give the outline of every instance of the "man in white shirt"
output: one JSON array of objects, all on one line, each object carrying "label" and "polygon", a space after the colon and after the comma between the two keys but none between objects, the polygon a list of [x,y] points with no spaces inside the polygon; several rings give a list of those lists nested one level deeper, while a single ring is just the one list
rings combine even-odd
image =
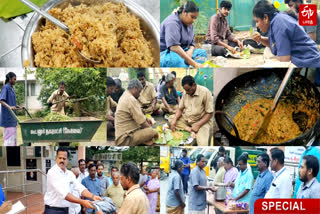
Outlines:
[{"label": "man in white shirt", "polygon": [[292,194],[292,188],[293,188],[291,179],[290,174],[286,167],[284,167],[284,152],[281,150],[277,148],[273,148],[272,150],[271,148],[271,168],[274,172],[275,170],[274,178],[268,191],[265,196],[265,198],[291,198]]},{"label": "man in white shirt", "polygon": [[78,159],[78,165],[80,172],[78,178],[77,178],[80,184],[82,182],[82,178],[83,179],[89,175],[89,174],[86,170],[86,164],[84,159],[80,159],[79,161]]},{"label": "man in white shirt", "polygon": [[66,148],[58,148],[56,158],[56,164],[48,171],[47,178],[47,190],[44,197],[45,209],[44,214],[68,214],[69,208],[72,203],[76,203],[81,205],[84,207],[94,209],[92,201],[80,199],[72,194],[73,191],[76,190],[80,193],[82,197],[90,198],[95,201],[96,200],[102,200],[101,197],[95,195],[91,193],[82,185],[81,185],[72,172],[66,169],[68,162],[68,152]]},{"label": "man in white shirt", "polygon": [[[80,214],[81,210],[81,208],[80,204],[74,203],[69,203],[71,204],[69,208],[69,214]],[[71,170],[74,174],[77,179],[79,178],[80,170],[77,168],[72,168]],[[82,197],[81,196],[80,192],[78,190],[74,189],[73,190],[72,194],[78,198]]]}]

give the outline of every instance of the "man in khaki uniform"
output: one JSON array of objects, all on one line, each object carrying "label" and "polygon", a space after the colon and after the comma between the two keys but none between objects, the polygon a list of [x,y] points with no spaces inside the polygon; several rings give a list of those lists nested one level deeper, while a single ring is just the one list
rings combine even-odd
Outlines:
[{"label": "man in khaki uniform", "polygon": [[47,101],[48,104],[50,108],[51,106],[51,112],[57,112],[62,114],[65,115],[65,113],[64,108],[67,107],[66,101],[69,96],[65,91],[65,83],[62,81],[61,81],[58,86],[59,86],[58,90],[54,91],[51,95]]},{"label": "man in khaki uniform", "polygon": [[162,101],[161,108],[164,113],[175,114],[178,107],[180,101],[180,97],[178,95],[176,90],[174,86],[175,76],[172,74],[170,73],[166,75],[165,80],[166,83],[160,89],[161,96],[160,94],[160,96]]},{"label": "man in khaki uniform", "polygon": [[123,94],[119,100],[115,116],[115,144],[118,146],[134,146],[142,144],[149,145],[153,144],[154,140],[158,138],[158,133],[151,128],[152,121],[145,116],[142,111],[139,103],[137,99],[140,95],[142,88],[141,83],[137,79],[133,79],[128,83],[128,88]]},{"label": "man in khaki uniform", "polygon": [[138,99],[141,105],[142,110],[144,114],[150,114],[157,113],[160,108],[160,104],[157,103],[157,95],[154,87],[151,83],[146,81],[144,72],[140,71],[137,75],[138,78],[143,87],[143,88]]},{"label": "man in khaki uniform", "polygon": [[114,120],[114,112],[115,112],[117,107],[117,103],[111,98],[111,95],[114,90],[115,86],[115,82],[111,77],[107,77],[107,104],[106,102],[107,108],[107,135],[109,136],[113,136],[115,135]]},{"label": "man in khaki uniform", "polygon": [[169,123],[170,121],[172,131],[174,131],[176,128],[180,130],[185,130],[192,133],[196,133],[196,138],[198,146],[208,146],[210,129],[211,127],[211,120],[213,113],[213,100],[210,91],[206,88],[202,86],[196,84],[193,77],[188,75],[182,79],[182,85],[185,91],[180,102],[179,107],[176,114],[169,117]]},{"label": "man in khaki uniform", "polygon": [[128,191],[125,193],[125,197],[121,207],[119,210],[118,214],[149,214],[149,201],[146,195],[141,189],[138,183],[139,181],[139,170],[137,166],[132,162],[128,162],[128,163],[123,164],[120,171],[121,173],[120,179],[123,189]]}]

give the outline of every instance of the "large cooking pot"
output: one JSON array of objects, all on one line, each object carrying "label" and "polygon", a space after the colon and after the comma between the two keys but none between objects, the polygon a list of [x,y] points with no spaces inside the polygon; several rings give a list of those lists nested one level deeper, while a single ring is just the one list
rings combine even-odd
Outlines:
[{"label": "large cooking pot", "polygon": [[226,190],[227,184],[222,183],[218,183],[214,185],[217,187],[218,187],[216,192],[215,193],[215,200],[220,201],[221,201],[225,200],[226,196]]},{"label": "large cooking pot", "polygon": [[[262,70],[257,70],[243,74],[235,78],[225,85],[218,95],[215,104],[215,116],[216,122],[221,132],[229,139],[230,145],[269,145],[271,144],[256,144],[246,141],[240,139],[235,126],[232,121],[232,119],[240,110],[246,104],[260,98],[266,98],[273,99],[278,89],[287,70],[288,69],[266,69]],[[294,73],[291,78],[284,92],[287,96],[282,96],[283,99],[290,99],[293,103],[299,100],[302,96],[306,96],[308,99],[313,98],[318,102],[317,108],[319,113],[320,94],[315,85],[306,78],[297,73]],[[272,145],[305,145],[314,141],[318,137],[320,128],[320,120],[318,119],[311,129],[303,131],[303,134],[295,138],[285,142],[275,142]],[[295,93],[299,88],[299,91],[304,91],[303,94],[299,93]],[[235,130],[235,136],[231,134],[231,130]]]},{"label": "large cooking pot", "polygon": [[[120,2],[124,3],[127,7],[129,12],[135,14],[140,21],[140,25],[145,37],[147,41],[150,41],[152,48],[152,54],[154,58],[155,67],[160,67],[160,24],[154,20],[154,18],[143,8],[132,0],[49,0],[41,9],[48,12],[52,8],[66,8],[70,4],[74,6],[80,5],[82,3],[88,5],[97,5],[102,4],[108,2]],[[31,37],[34,32],[36,32],[43,23],[42,20],[43,19],[41,15],[35,13],[28,24],[25,31],[22,42],[22,64],[24,64],[25,60],[28,60],[30,64],[30,67],[34,67],[34,51],[32,45]]]}]

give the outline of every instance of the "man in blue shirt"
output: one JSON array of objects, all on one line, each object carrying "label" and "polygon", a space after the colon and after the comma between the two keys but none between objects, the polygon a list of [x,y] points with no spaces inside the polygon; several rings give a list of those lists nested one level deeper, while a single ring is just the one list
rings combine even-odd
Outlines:
[{"label": "man in blue shirt", "polygon": [[254,180],[252,173],[247,167],[247,156],[246,156],[242,154],[239,158],[238,161],[238,165],[240,169],[240,171],[236,180],[235,181],[234,185],[234,189],[232,193],[232,198],[236,201],[245,202],[249,203],[251,195],[251,190],[253,183],[253,178]]},{"label": "man in blue shirt", "polygon": [[102,197],[104,197],[107,189],[109,186],[108,178],[104,175],[103,176],[104,165],[100,163],[101,164],[97,164],[97,177],[100,181],[101,188],[100,195]]},{"label": "man in blue shirt", "polygon": [[257,168],[258,166],[259,173],[258,177],[257,177],[253,188],[252,193],[250,200],[250,214],[254,214],[254,204],[257,199],[264,198],[265,195],[267,191],[268,191],[273,180],[273,176],[269,170],[268,169],[270,160],[269,156],[265,153],[262,153],[258,155],[257,160]]},{"label": "man in blue shirt", "polygon": [[188,194],[188,185],[190,170],[190,159],[191,158],[187,157],[187,151],[188,150],[184,149],[182,151],[182,157],[180,158],[184,165],[183,166],[183,170],[181,174],[181,176],[183,184],[184,193],[187,194]]},{"label": "man in blue shirt", "polygon": [[172,169],[172,171],[169,176],[168,187],[167,197],[166,201],[166,205],[167,213],[174,213],[179,214],[184,213],[185,203],[185,198],[183,190],[183,186],[181,178],[181,173],[184,167],[183,168],[184,164],[181,160],[176,160]]},{"label": "man in blue shirt", "polygon": [[205,170],[202,168],[204,168],[206,164],[206,160],[203,154],[199,154],[196,159],[197,166],[191,171],[190,178],[190,183],[191,189],[190,187],[189,208],[189,214],[195,214],[193,213],[201,214],[205,214],[205,210],[207,202],[206,191],[210,190],[211,192],[217,191],[212,187],[208,187],[207,184],[207,176]]},{"label": "man in blue shirt", "polygon": [[301,184],[297,194],[297,198],[301,199],[308,198],[320,198],[320,184],[317,180],[316,177],[319,173],[319,162],[318,158],[312,155],[307,155],[303,157],[303,161],[299,169],[299,178],[303,183]]},{"label": "man in blue shirt", "polygon": [[0,208],[5,200],[5,196],[3,192],[1,184],[0,185]]},{"label": "man in blue shirt", "polygon": [[[310,146],[312,147],[308,147],[303,153],[300,158],[300,160],[298,168],[300,168],[303,160],[303,157],[307,155],[312,155],[318,158],[319,160],[320,156],[320,149],[314,146]],[[295,198],[297,197],[297,193],[299,189],[302,182],[301,181],[299,178],[297,175],[295,183],[295,188],[293,198]],[[318,173],[318,175],[316,177],[317,181],[320,182],[320,173]]]},{"label": "man in blue shirt", "polygon": [[6,213],[10,211],[12,207],[12,203],[10,202],[5,202],[5,196],[3,192],[1,184],[0,185],[0,213]]},{"label": "man in blue shirt", "polygon": [[[96,165],[94,164],[90,164],[88,168],[89,174],[89,176],[85,177],[82,181],[81,183],[89,190],[89,192],[93,193],[93,195],[95,195],[99,196],[100,194],[101,188],[100,181],[97,177],[96,179]],[[91,214],[95,213],[95,210],[86,208],[86,212],[87,214]],[[92,200],[93,199],[87,198],[90,200]]]}]

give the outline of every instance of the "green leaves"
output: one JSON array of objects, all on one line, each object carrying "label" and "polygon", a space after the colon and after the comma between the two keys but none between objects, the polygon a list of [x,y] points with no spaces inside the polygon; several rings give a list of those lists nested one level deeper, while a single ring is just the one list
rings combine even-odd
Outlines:
[{"label": "green leaves", "polygon": [[[28,7],[18,0],[1,0],[0,3],[0,17],[6,18],[6,19],[20,15],[31,12],[32,10]],[[47,2],[47,0],[31,0],[33,3],[39,6],[43,6],[42,5]]]},{"label": "green leaves", "polygon": [[105,68],[38,68],[35,75],[36,78],[40,83],[42,87],[39,98],[43,104],[46,104],[47,100],[50,96],[52,92],[58,89],[59,82],[63,81],[66,85],[65,89],[67,93],[75,98],[89,97],[89,99],[84,101],[80,102],[80,109],[93,112],[100,111],[105,111],[105,107],[106,87],[106,75],[107,73]]},{"label": "green leaves", "polygon": [[123,164],[125,162],[131,161],[136,163],[147,162],[159,162],[160,160],[159,153],[160,155],[160,147],[155,146],[151,147],[140,147],[136,146],[134,147],[130,147],[130,149],[124,152],[123,153],[122,157],[123,161],[122,159]]},{"label": "green leaves", "polygon": [[48,114],[43,120],[43,121],[48,122],[64,121],[70,121],[71,119],[71,118],[65,115],[63,115],[57,112],[52,112]]},{"label": "green leaves", "polygon": [[25,99],[25,87],[24,83],[17,83],[14,85],[14,89],[16,94],[16,99],[17,105],[20,105],[24,103]]}]

